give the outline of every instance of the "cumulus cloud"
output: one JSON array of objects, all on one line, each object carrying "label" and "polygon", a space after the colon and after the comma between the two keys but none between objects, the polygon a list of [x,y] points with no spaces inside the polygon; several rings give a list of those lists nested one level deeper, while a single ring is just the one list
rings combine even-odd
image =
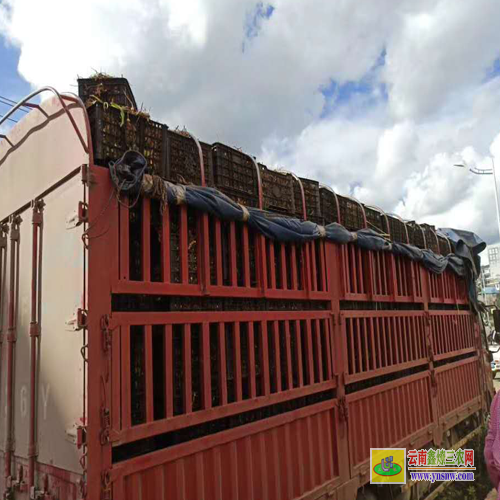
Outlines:
[{"label": "cumulus cloud", "polygon": [[[451,166],[459,155],[468,155],[480,165],[486,165],[490,153],[500,156],[500,141],[492,141],[499,132],[500,92],[500,18],[492,1],[460,2],[449,0],[400,1],[340,0],[331,3],[318,0],[239,0],[85,0],[5,0],[0,5],[0,35],[20,48],[19,73],[35,87],[50,84],[71,91],[77,75],[87,75],[96,70],[129,77],[138,101],[151,111],[153,118],[185,127],[207,141],[221,141],[243,148],[270,165],[287,168],[390,211],[398,211],[406,218],[475,230],[490,242],[498,241],[490,177],[477,178]],[[78,18],[67,15],[71,11],[78,12]]]}]

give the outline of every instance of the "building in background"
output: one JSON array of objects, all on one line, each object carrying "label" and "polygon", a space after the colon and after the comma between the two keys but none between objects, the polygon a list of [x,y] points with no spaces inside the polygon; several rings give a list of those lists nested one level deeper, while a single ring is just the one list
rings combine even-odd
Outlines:
[{"label": "building in background", "polygon": [[479,298],[485,305],[490,306],[495,305],[499,294],[499,290],[495,287],[491,287],[487,286],[481,292],[479,296]]},{"label": "building in background", "polygon": [[500,246],[489,246],[488,248],[489,270],[491,278],[496,278],[500,281]]}]

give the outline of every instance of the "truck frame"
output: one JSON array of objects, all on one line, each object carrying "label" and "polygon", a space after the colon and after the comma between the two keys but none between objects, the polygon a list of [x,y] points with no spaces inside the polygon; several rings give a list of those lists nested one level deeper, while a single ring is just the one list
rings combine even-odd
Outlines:
[{"label": "truck frame", "polygon": [[[148,196],[125,197],[116,192],[106,167],[94,165],[90,127],[84,104],[77,97],[45,87],[19,103],[33,109],[0,141],[0,493],[6,498],[137,500],[272,500],[355,499],[359,489],[369,482],[370,447],[461,446],[478,431],[492,394],[490,367],[484,355],[480,326],[469,301],[466,282],[449,270],[437,276],[420,264],[388,252],[366,251],[352,243],[341,245],[320,239],[303,244],[274,242],[240,222],[220,220],[182,204],[165,206]],[[38,105],[31,102],[41,91],[54,94]],[[396,492],[404,496],[411,483]]]}]

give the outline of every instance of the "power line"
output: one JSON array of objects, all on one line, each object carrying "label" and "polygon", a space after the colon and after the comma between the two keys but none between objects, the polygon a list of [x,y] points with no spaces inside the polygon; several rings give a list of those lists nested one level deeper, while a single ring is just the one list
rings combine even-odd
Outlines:
[{"label": "power line", "polygon": [[[15,123],[18,123],[18,121],[14,119],[10,118],[8,118],[6,119]],[[0,118],[2,118],[5,116],[1,114],[0,113]]]},{"label": "power line", "polygon": [[[6,105],[13,107],[17,104],[16,101],[0,95],[0,102]],[[19,110],[25,112],[23,113],[28,113],[29,111],[23,108],[27,106],[23,106],[19,108]]]}]

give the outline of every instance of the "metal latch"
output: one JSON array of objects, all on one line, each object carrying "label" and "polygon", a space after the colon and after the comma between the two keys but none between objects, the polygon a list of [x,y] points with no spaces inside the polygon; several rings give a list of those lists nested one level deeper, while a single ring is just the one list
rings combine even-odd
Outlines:
[{"label": "metal latch", "polygon": [[90,186],[90,185],[95,183],[94,175],[91,173],[90,166],[86,164],[82,164],[84,165],[81,165],[81,171],[82,183],[87,185]]},{"label": "metal latch", "polygon": [[110,442],[111,418],[111,414],[109,409],[105,407],[101,407],[101,427],[100,440],[102,446]]},{"label": "metal latch", "polygon": [[78,308],[72,318],[66,321],[66,331],[78,331],[84,329],[88,327],[87,320],[88,322],[87,311],[80,308]]},{"label": "metal latch", "polygon": [[84,223],[88,223],[88,205],[85,203],[80,201],[78,204],[78,209],[69,214],[66,220],[66,229],[72,229]]},{"label": "metal latch", "polygon": [[76,445],[78,449],[80,449],[86,444],[87,440],[87,430],[85,426],[77,426],[76,433]]}]

